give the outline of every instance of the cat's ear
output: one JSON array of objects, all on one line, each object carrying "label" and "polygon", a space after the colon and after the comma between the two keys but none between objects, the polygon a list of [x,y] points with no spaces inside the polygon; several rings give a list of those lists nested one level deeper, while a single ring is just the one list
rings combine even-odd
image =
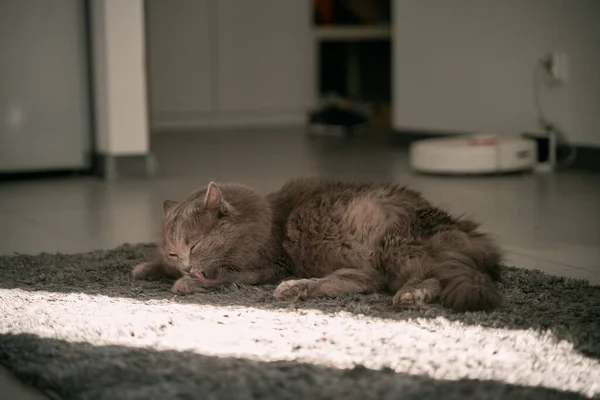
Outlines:
[{"label": "cat's ear", "polygon": [[163,214],[166,216],[169,211],[175,207],[178,203],[177,201],[169,200],[165,200],[163,203]]},{"label": "cat's ear", "polygon": [[210,182],[207,189],[206,195],[204,201],[204,205],[206,209],[217,210],[223,208],[224,202],[222,194],[220,189],[216,183]]}]

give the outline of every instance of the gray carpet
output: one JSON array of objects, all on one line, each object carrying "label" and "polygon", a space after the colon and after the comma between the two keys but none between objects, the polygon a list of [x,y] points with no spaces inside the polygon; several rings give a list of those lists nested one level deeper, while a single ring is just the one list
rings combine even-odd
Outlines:
[{"label": "gray carpet", "polygon": [[172,298],[169,282],[140,282],[130,279],[130,268],[148,256],[151,245],[126,246],[110,251],[99,251],[85,254],[0,257],[0,362],[28,384],[53,397],[69,399],[453,399],[457,398],[510,399],[586,398],[600,395],[600,288],[582,281],[548,276],[538,272],[508,268],[502,288],[508,301],[502,309],[491,313],[454,314],[437,307],[423,311],[390,312],[391,297],[385,295],[349,296],[339,299],[322,299],[291,305],[276,303],[271,298],[272,287],[229,287],[214,293]]}]

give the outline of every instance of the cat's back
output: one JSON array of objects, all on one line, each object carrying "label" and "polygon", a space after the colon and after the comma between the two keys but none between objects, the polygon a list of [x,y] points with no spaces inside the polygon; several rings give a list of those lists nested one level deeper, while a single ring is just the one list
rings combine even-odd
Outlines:
[{"label": "cat's back", "polygon": [[279,191],[269,195],[270,200],[279,207],[296,208],[310,203],[313,207],[327,208],[329,212],[334,210],[341,212],[358,203],[381,208],[387,212],[400,211],[402,214],[430,205],[420,194],[401,185],[393,183],[373,183],[313,178],[289,180]]},{"label": "cat's back", "polygon": [[378,244],[385,233],[399,225],[408,226],[406,219],[415,215],[415,210],[423,201],[419,194],[396,184],[380,184],[314,179],[300,179],[290,181],[270,197],[282,228],[283,246],[296,262],[300,276],[319,276],[341,266],[357,266],[371,264],[375,261],[373,255]]}]

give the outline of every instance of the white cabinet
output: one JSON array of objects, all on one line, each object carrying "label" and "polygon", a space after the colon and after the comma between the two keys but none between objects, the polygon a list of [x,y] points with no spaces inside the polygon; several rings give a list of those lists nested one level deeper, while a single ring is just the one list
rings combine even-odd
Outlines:
[{"label": "white cabinet", "polygon": [[146,26],[147,48],[148,78],[151,118],[177,118],[178,115],[210,111],[212,107],[211,91],[213,78],[213,72],[211,68],[211,25],[210,14],[211,0],[146,0]]},{"label": "white cabinet", "polygon": [[146,0],[146,19],[151,128],[157,130],[242,124],[296,123],[304,121],[312,93],[311,2],[307,0]]},{"label": "white cabinet", "polygon": [[299,0],[254,0],[250,1],[228,0],[217,0],[217,34],[216,40],[218,60],[218,106],[225,111],[299,109],[307,106],[311,92],[309,76],[312,66],[311,60],[310,23],[311,2]]},{"label": "white cabinet", "polygon": [[53,1],[39,0],[20,1],[0,0],[0,173],[69,169],[88,169],[91,138],[89,122],[90,109],[87,69],[83,2],[76,0]]}]

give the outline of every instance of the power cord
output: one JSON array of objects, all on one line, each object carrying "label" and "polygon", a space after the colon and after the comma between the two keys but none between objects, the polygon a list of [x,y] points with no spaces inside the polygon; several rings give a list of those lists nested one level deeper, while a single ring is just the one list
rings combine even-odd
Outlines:
[{"label": "power cord", "polygon": [[534,103],[536,111],[538,123],[542,130],[548,133],[550,141],[550,135],[554,135],[557,141],[556,149],[548,149],[551,151],[558,150],[558,146],[566,147],[570,153],[561,161],[558,160],[558,154],[556,154],[556,166],[560,168],[567,168],[575,162],[577,155],[577,150],[567,139],[565,133],[553,123],[549,121],[544,112],[541,100],[541,84],[542,82],[549,86],[551,83],[547,78],[547,72],[552,66],[552,60],[546,57],[536,62],[533,74],[533,89]]}]

